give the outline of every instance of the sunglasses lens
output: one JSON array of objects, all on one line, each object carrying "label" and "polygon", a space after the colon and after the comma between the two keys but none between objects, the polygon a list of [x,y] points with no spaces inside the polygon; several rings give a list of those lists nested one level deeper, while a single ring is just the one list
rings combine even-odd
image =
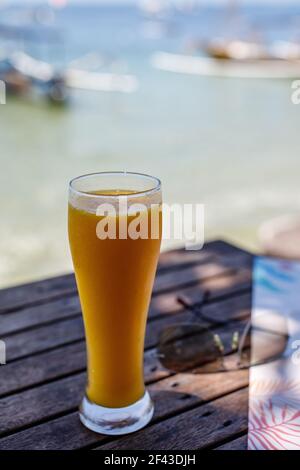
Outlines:
[{"label": "sunglasses lens", "polygon": [[265,363],[272,361],[282,356],[286,348],[288,341],[288,328],[287,321],[284,315],[268,311],[257,311],[253,316],[251,326],[246,332],[240,346],[240,367],[248,367]]},{"label": "sunglasses lens", "polygon": [[273,312],[260,312],[253,313],[251,323],[243,320],[216,328],[208,329],[207,324],[199,323],[185,323],[171,325],[162,331],[159,340],[157,349],[158,357],[164,367],[175,372],[206,373],[234,370],[254,366],[272,361],[282,356],[286,348],[288,340],[288,331],[286,318],[282,315],[278,315]]},{"label": "sunglasses lens", "polygon": [[205,327],[200,324],[181,324],[179,325],[172,325],[166,329],[161,333],[157,350],[160,361],[164,367],[173,371],[178,372],[188,371],[193,372],[213,372],[222,369],[222,352],[221,347],[213,334]]}]

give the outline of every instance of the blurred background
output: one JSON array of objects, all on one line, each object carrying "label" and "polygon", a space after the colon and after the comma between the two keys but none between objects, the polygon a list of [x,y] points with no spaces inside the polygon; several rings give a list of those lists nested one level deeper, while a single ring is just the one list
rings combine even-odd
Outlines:
[{"label": "blurred background", "polygon": [[291,81],[300,76],[300,2],[171,0],[93,2],[69,0],[25,1],[0,0],[0,78],[7,83],[6,105],[0,105],[1,207],[0,287],[62,273],[71,269],[66,226],[68,181],[74,176],[95,171],[128,170],[152,174],[162,179],[165,202],[197,202],[206,204],[206,239],[224,238],[252,250],[261,250],[260,227],[269,219],[299,212],[300,202],[299,178],[300,162],[300,107],[291,102]]}]

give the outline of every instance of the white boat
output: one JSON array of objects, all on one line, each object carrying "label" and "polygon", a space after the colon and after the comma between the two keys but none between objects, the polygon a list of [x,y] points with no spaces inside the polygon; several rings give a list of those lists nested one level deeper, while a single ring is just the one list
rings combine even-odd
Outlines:
[{"label": "white boat", "polygon": [[253,60],[226,59],[226,60],[209,57],[193,56],[163,52],[157,52],[151,56],[151,62],[153,66],[158,69],[170,72],[206,76],[240,78],[287,79],[300,78],[300,60],[265,59]]},{"label": "white boat", "polygon": [[202,49],[207,56],[217,59],[230,60],[238,60],[242,61],[249,60],[272,60],[277,59],[289,61],[292,60],[300,60],[300,45],[294,42],[278,40],[274,41],[270,44],[238,40],[227,40],[223,38],[215,38],[207,42],[200,43],[200,50]]},{"label": "white boat", "polygon": [[136,91],[139,85],[138,80],[134,75],[105,72],[91,72],[74,66],[76,62],[72,63],[73,67],[67,67],[60,71],[56,71],[54,67],[50,64],[36,59],[21,51],[17,51],[7,56],[3,56],[0,60],[0,79],[5,82],[8,90],[12,93],[20,95],[29,93],[34,90],[48,98],[51,102],[60,103],[62,104],[67,101],[68,95],[67,89],[76,89],[100,92],[109,92],[132,93]]},{"label": "white boat", "polygon": [[65,71],[64,77],[65,77],[66,86],[79,89],[93,91],[111,92],[132,93],[136,91],[138,87],[138,80],[134,75],[124,74],[90,72],[83,70],[72,68],[70,68]]}]

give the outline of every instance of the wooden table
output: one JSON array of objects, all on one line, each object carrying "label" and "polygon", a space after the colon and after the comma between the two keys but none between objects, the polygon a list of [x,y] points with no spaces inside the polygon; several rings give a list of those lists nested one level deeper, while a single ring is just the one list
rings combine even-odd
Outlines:
[{"label": "wooden table", "polygon": [[83,427],[79,420],[77,410],[85,386],[85,342],[80,307],[73,274],[69,274],[0,291],[0,339],[5,340],[7,351],[7,364],[0,367],[0,449],[131,449],[159,450],[188,449],[245,449],[247,433],[248,371],[239,371],[212,374],[172,373],[162,367],[154,353],[159,333],[165,325],[190,318],[191,312],[178,302],[178,296],[183,296],[190,306],[201,302],[204,293],[210,292],[202,311],[223,319],[240,319],[244,321],[250,313],[251,301],[251,275],[252,255],[222,241],[216,241],[207,244],[202,251],[189,251],[179,250],[162,253],[160,260],[149,315],[145,348],[145,379],[155,404],[155,414],[151,423],[144,429],[133,434],[116,438],[96,434]]}]

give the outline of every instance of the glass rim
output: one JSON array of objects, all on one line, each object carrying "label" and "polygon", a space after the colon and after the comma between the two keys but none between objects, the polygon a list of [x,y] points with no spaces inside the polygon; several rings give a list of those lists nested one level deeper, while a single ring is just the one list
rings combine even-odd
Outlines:
[{"label": "glass rim", "polygon": [[[71,179],[69,183],[69,189],[76,194],[94,198],[100,198],[115,199],[128,197],[132,198],[136,197],[140,197],[144,195],[149,195],[153,194],[157,192],[161,189],[161,180],[157,177],[142,173],[127,171],[105,171],[101,172],[97,172],[89,173],[78,176]],[[148,189],[142,191],[138,191],[131,194],[110,195],[108,194],[92,194],[86,191],[76,189],[74,186],[74,183],[79,180],[86,178],[97,176],[126,176],[128,175],[146,179],[151,180],[155,182],[155,186]],[[111,189],[117,189],[116,187]]]}]

